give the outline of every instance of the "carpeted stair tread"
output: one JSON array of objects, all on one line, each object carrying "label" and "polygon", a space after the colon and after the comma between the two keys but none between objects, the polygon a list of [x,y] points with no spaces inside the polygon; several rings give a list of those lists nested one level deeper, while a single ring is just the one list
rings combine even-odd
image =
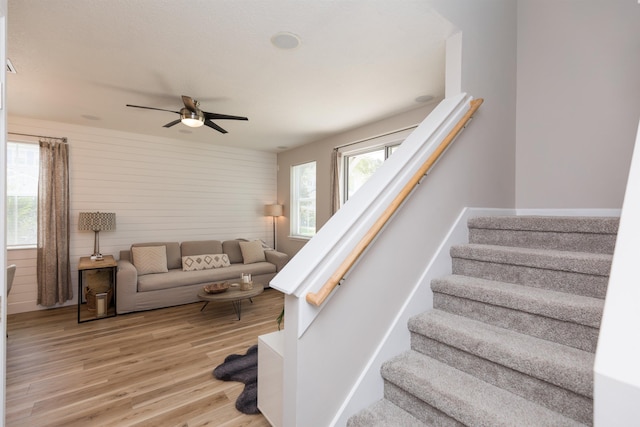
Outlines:
[{"label": "carpeted stair tread", "polygon": [[568,251],[613,254],[615,247],[619,218],[615,217],[562,217],[540,216],[495,216],[493,217],[476,217],[468,220],[469,242],[474,244],[497,245],[512,247],[541,248]]},{"label": "carpeted stair tread", "polygon": [[482,259],[452,257],[452,272],[455,274],[535,287],[603,299],[605,299],[608,282],[608,275],[596,275],[550,269],[490,261],[486,261]]},{"label": "carpeted stair tread", "polygon": [[520,216],[490,216],[470,218],[467,223],[469,228],[480,228],[502,230],[518,230],[550,232],[571,233],[606,234],[617,235],[619,224],[619,217],[595,217],[573,216],[542,216],[522,215]]},{"label": "carpeted stair tread", "polygon": [[603,254],[539,249],[533,248],[521,248],[492,245],[467,244],[452,246],[450,252],[452,258],[461,258],[487,262],[530,267],[541,269],[554,270],[600,276],[608,276],[610,271],[612,258],[611,254]]},{"label": "carpeted stair tread", "polygon": [[591,397],[593,393],[593,376],[594,354],[589,352],[515,332],[464,317],[437,310],[433,310],[413,317],[409,320],[409,330],[450,346],[539,379],[574,392],[581,395]]},{"label": "carpeted stair tread", "polygon": [[604,300],[597,298],[576,295],[544,289],[459,275],[451,275],[441,279],[436,279],[431,282],[432,291],[522,311],[564,321],[585,325],[595,328],[599,328],[604,304]]},{"label": "carpeted stair tread", "polygon": [[349,419],[347,423],[347,427],[388,427],[392,426],[403,427],[425,427],[426,425],[409,413],[400,408],[388,400],[382,399]]},{"label": "carpeted stair tread", "polygon": [[543,339],[566,345],[589,352],[595,353],[598,339],[598,328],[558,319],[503,306],[491,304],[476,300],[438,292],[433,293],[433,307],[439,310],[469,318],[496,326]]},{"label": "carpeted stair tread", "polygon": [[[465,425],[484,426],[524,426],[528,425],[579,426],[583,425],[569,418],[485,382],[475,377],[414,351],[410,350],[384,363],[382,367],[382,374],[385,380],[390,382],[412,394],[427,404],[432,406]],[[393,402],[401,408],[403,402]]]},{"label": "carpeted stair tread", "polygon": [[570,251],[613,254],[615,248],[616,234],[544,231],[509,229],[469,228],[469,236],[468,243],[514,247],[537,248]]}]

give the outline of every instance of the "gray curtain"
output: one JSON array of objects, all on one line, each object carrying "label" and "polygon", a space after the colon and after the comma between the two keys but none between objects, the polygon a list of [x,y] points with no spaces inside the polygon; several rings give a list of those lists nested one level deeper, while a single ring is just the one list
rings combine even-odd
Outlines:
[{"label": "gray curtain", "polygon": [[340,164],[341,156],[336,147],[332,152],[331,159],[331,168],[330,172],[331,176],[331,185],[330,189],[331,193],[330,195],[331,199],[331,215],[335,214],[340,207]]},{"label": "gray curtain", "polygon": [[69,257],[69,163],[68,146],[65,139],[43,138],[39,140],[40,148],[39,182],[38,193],[38,213],[37,272],[38,289],[37,304],[49,307],[64,302],[73,298]]}]

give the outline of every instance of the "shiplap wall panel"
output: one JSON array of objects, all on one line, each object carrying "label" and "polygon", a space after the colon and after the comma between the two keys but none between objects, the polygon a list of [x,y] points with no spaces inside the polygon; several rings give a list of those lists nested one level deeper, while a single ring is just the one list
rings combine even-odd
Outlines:
[{"label": "shiplap wall panel", "polygon": [[[75,295],[77,291],[77,265],[79,257],[93,253],[94,233],[77,231],[79,212],[86,211],[116,212],[117,223],[115,232],[100,232],[100,252],[118,257],[120,250],[128,249],[132,243],[156,241],[179,241],[213,239],[223,240],[236,238],[261,239],[272,245],[272,218],[263,216],[263,206],[276,201],[276,154],[167,138],[160,138],[88,127],[9,117],[9,132],[67,137],[70,145],[70,181],[71,273]],[[15,282],[8,300],[8,313],[38,310],[44,308],[36,305],[37,294],[35,249],[9,250],[7,261],[18,265]],[[212,139],[225,136],[211,132]],[[24,140],[10,134],[9,140]],[[75,298],[64,305],[78,303]]]}]

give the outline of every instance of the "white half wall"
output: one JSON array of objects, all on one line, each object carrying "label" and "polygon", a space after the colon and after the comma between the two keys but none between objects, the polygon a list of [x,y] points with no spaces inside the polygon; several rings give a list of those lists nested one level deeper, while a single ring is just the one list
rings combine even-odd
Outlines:
[{"label": "white half wall", "polygon": [[637,425],[640,418],[640,367],[640,337],[637,330],[640,325],[640,311],[637,306],[640,301],[640,289],[637,278],[638,246],[640,242],[640,124],[639,122],[632,165],[629,175],[607,292],[596,353],[594,372],[594,421],[596,426],[624,426]]},{"label": "white half wall", "polygon": [[[94,233],[77,231],[78,213],[82,211],[96,211],[115,212],[117,221],[116,232],[100,232],[100,249],[103,254],[113,254],[117,259],[120,251],[137,242],[202,240],[209,239],[225,240],[238,238],[261,239],[272,245],[272,218],[263,216],[263,206],[276,201],[276,155],[272,153],[205,144],[182,140],[158,138],[115,131],[14,117],[9,117],[9,132],[66,137],[70,145],[71,259],[71,270],[75,295],[77,291],[77,265],[79,257],[93,253]],[[16,278],[8,302],[8,314],[44,308],[36,304],[37,294],[35,249],[8,250],[8,262],[17,264]],[[9,135],[10,140],[22,141],[24,137]],[[68,304],[78,302],[74,297]]]}]

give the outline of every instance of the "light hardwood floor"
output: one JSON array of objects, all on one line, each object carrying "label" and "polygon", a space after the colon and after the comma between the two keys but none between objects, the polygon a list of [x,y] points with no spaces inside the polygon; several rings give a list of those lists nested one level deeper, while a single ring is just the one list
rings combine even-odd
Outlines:
[{"label": "light hardwood floor", "polygon": [[243,300],[242,317],[239,322],[230,303],[211,303],[201,312],[202,303],[128,314],[77,325],[76,306],[8,316],[6,415],[6,426],[253,426],[270,426],[262,415],[244,415],[235,409],[235,400],[244,388],[243,383],[218,381],[211,372],[229,353],[244,354],[260,335],[277,330],[276,319],[283,307],[283,296],[279,291],[269,289],[249,302]]}]

